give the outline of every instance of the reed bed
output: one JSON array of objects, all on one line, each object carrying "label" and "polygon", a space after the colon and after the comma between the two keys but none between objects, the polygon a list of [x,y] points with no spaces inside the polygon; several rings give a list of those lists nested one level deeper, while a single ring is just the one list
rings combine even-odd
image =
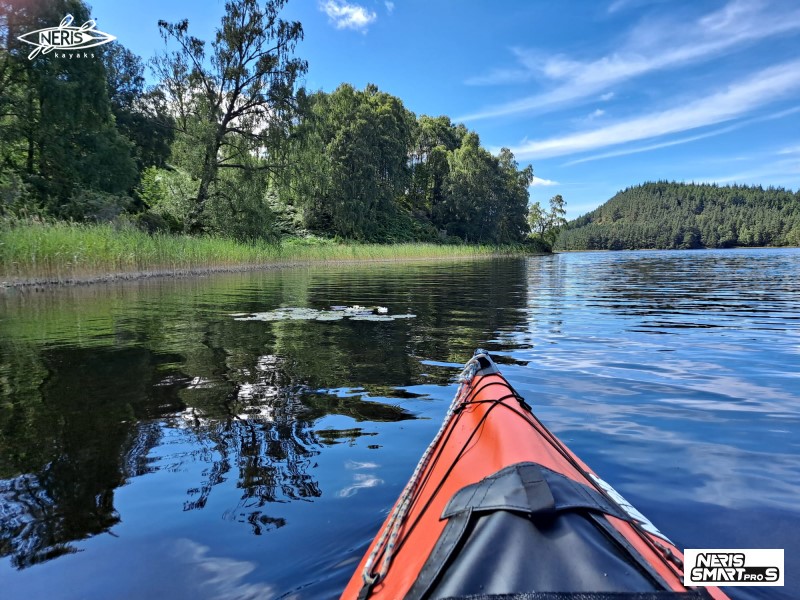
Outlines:
[{"label": "reed bed", "polygon": [[66,282],[119,275],[198,272],[253,267],[287,266],[294,264],[380,260],[401,260],[435,258],[460,258],[521,253],[521,248],[471,245],[441,245],[426,243],[384,244],[364,244],[320,239],[290,238],[278,243],[257,242],[245,243],[221,237],[176,235],[159,233],[152,235],[130,226],[116,226],[112,224],[91,224],[19,221],[0,223],[0,282],[12,283],[22,281]]}]

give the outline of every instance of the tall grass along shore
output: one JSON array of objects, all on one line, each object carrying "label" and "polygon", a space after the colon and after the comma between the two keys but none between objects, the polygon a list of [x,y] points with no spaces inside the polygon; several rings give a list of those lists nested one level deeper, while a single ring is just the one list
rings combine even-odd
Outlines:
[{"label": "tall grass along shore", "polygon": [[44,223],[24,221],[0,224],[0,286],[30,283],[65,283],[107,278],[278,266],[312,263],[381,260],[402,260],[432,258],[461,258],[521,253],[523,248],[510,246],[442,245],[426,243],[411,243],[390,245],[345,243],[317,238],[292,238],[273,244],[262,241],[243,243],[219,237],[200,237],[164,234],[149,234],[132,227],[121,227],[108,224]]}]

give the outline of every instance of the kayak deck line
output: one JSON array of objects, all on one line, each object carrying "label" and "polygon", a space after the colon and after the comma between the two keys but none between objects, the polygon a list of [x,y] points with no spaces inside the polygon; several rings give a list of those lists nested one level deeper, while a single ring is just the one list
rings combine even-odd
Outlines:
[{"label": "kayak deck line", "polygon": [[[369,589],[386,576],[393,556],[399,531],[409,511],[412,498],[422,472],[427,465],[432,452],[447,429],[453,416],[459,408],[459,401],[465,384],[469,384],[478,370],[480,363],[477,355],[468,361],[459,377],[460,386],[445,416],[441,427],[423,454],[382,530],[381,536],[375,544],[365,563],[362,573],[365,587]],[[383,559],[381,568],[377,574],[372,572],[372,568],[375,561],[382,552]]]},{"label": "kayak deck line", "polygon": [[601,479],[535,416],[529,404],[515,390],[486,352],[478,349],[459,377],[460,385],[440,427],[348,585],[341,598],[418,600],[438,598],[554,599],[581,598],[585,600],[671,598],[728,598],[719,588],[687,588],[683,586],[683,557],[679,549],[611,486]]}]

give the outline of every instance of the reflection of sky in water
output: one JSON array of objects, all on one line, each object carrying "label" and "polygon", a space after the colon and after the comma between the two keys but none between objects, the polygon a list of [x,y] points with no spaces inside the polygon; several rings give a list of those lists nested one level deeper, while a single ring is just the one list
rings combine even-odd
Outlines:
[{"label": "reflection of sky in water", "polygon": [[[371,473],[354,473],[352,483],[337,492],[337,496],[344,498],[354,495],[358,490],[370,488],[383,484],[383,480]],[[360,462],[348,460],[345,465],[345,469],[358,471],[379,469],[379,465],[371,462]]]},{"label": "reflection of sky in water", "polygon": [[[651,252],[560,255],[547,264],[530,263],[526,331],[504,331],[499,340],[515,358],[530,361],[524,370],[510,365],[503,370],[524,396],[534,400],[534,411],[584,459],[647,514],[650,506],[666,523],[654,520],[663,531],[692,547],[704,547],[727,535],[726,529],[736,530],[740,547],[787,547],[787,588],[766,594],[742,587],[732,593],[737,597],[793,597],[800,589],[800,394],[797,361],[800,321],[800,253],[796,250],[661,253]],[[512,350],[515,344],[535,346],[533,351]],[[720,530],[702,530],[703,522]]]},{"label": "reflection of sky in water", "polygon": [[198,587],[203,595],[209,597],[242,600],[274,597],[276,591],[273,586],[265,583],[246,583],[244,579],[256,569],[256,563],[224,557],[210,555],[210,548],[188,539],[180,539],[175,542],[175,559],[189,566],[194,572]]}]

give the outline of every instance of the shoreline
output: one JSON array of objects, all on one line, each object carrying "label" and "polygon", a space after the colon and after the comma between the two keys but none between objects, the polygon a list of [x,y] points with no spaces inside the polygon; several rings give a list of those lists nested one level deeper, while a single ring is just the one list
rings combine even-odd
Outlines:
[{"label": "shoreline", "polygon": [[679,252],[687,251],[691,252],[698,251],[713,251],[736,250],[780,249],[793,249],[800,248],[800,246],[732,246],[728,247],[712,247],[690,248],[641,248],[612,250],[607,248],[601,249],[585,249],[581,250],[571,249],[565,249],[553,250],[552,254],[571,253],[613,253],[617,252],[622,253],[629,252],[652,251],[663,251],[668,252],[681,251]]},{"label": "shoreline", "polygon": [[19,277],[5,279],[6,275],[0,275],[0,293],[10,289],[50,288],[92,285],[150,279],[166,279],[200,277],[221,273],[235,273],[257,271],[266,271],[324,266],[334,266],[370,264],[441,262],[449,261],[458,262],[468,260],[536,256],[546,256],[546,253],[529,253],[521,252],[516,254],[503,253],[451,256],[334,259],[326,260],[288,260],[259,263],[247,263],[236,265],[225,265],[176,269],[160,269],[125,271],[88,275],[83,275],[65,278],[45,277]]}]

